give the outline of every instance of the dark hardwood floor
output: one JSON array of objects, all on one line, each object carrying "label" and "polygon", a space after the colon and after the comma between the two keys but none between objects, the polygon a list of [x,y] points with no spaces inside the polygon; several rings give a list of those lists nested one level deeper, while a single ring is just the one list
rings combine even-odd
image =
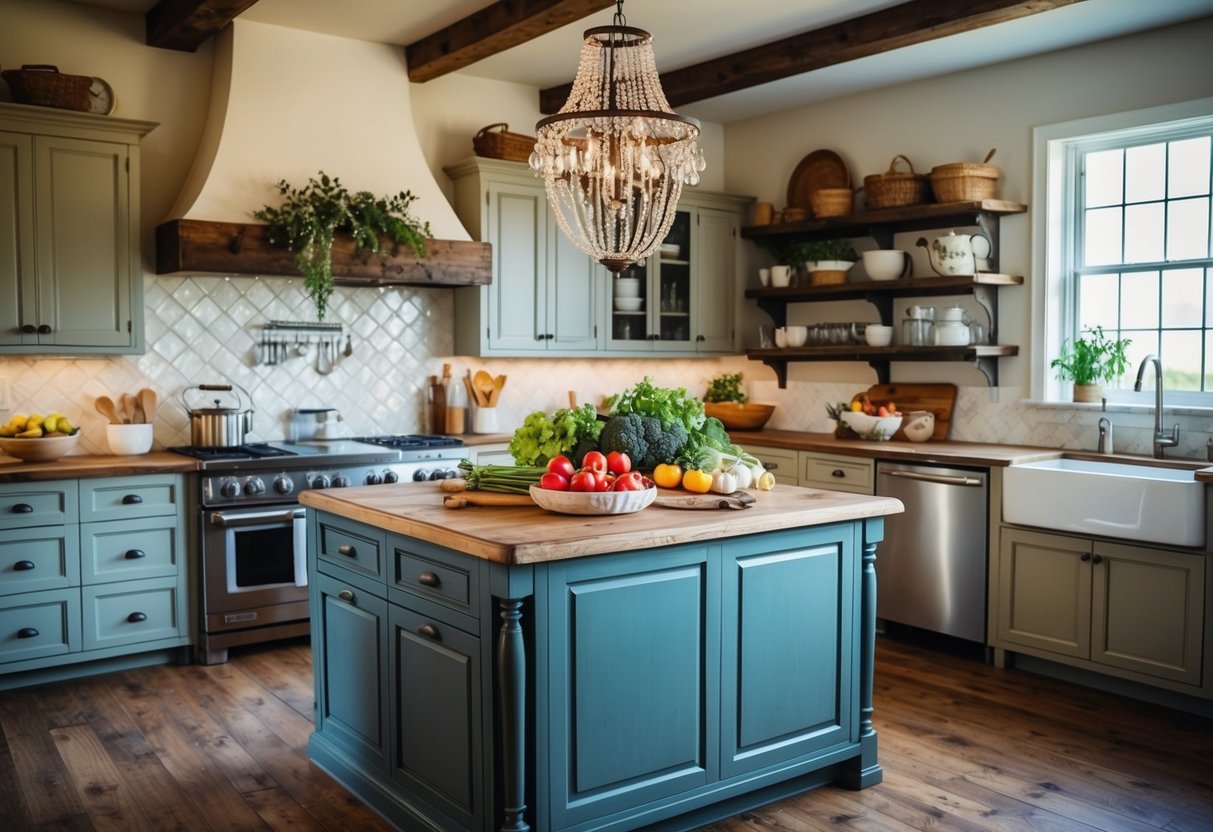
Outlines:
[{"label": "dark hardwood floor", "polygon": [[[878,642],[875,705],[884,783],[861,792],[828,787],[709,826],[715,832],[797,832],[832,828],[868,831],[943,830],[1014,832],[1206,832],[1213,829],[1213,722],[1014,670],[1002,671],[974,661],[883,638]],[[311,724],[310,650],[297,642],[235,650],[228,664],[212,666],[162,666],[0,693],[0,830],[334,830],[386,830],[388,826],[307,761],[305,747]]]}]

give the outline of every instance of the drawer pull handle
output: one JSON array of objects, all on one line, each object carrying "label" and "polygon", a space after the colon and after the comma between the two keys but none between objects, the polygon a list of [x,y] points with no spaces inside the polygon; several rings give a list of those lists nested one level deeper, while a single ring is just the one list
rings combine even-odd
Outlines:
[{"label": "drawer pull handle", "polygon": [[764,469],[767,471],[772,471],[778,469],[778,463],[771,462],[769,463],[764,463]]},{"label": "drawer pull handle", "polygon": [[27,571],[35,569],[35,565],[32,561],[26,560],[21,560],[14,563],[13,567],[14,571]]},{"label": "drawer pull handle", "polygon": [[127,494],[122,499],[122,504],[129,505],[141,504],[143,502],[143,498],[137,494]]},{"label": "drawer pull handle", "polygon": [[13,513],[33,513],[34,509],[32,505],[24,503],[18,503],[12,506],[11,511]]},{"label": "drawer pull handle", "polygon": [[440,636],[439,632],[436,627],[429,623],[425,623],[418,627],[417,632],[419,635],[432,640],[439,640]]},{"label": "drawer pull handle", "polygon": [[441,582],[438,576],[434,573],[429,571],[420,573],[417,580],[421,585],[433,588],[439,587]]},{"label": "drawer pull handle", "polygon": [[835,469],[831,472],[831,476],[837,478],[845,478],[846,475],[844,470],[840,469]]},{"label": "drawer pull handle", "polygon": [[147,620],[147,615],[142,612],[136,611],[128,614],[127,621],[130,623],[139,623]]},{"label": "drawer pull handle", "polygon": [[143,550],[135,548],[126,551],[124,557],[129,560],[139,559],[146,557],[146,553]]},{"label": "drawer pull handle", "polygon": [[356,549],[353,545],[347,544],[342,544],[337,547],[338,554],[350,557],[355,557],[357,553]]},{"label": "drawer pull handle", "polygon": [[23,325],[21,329],[22,333],[27,334],[36,334],[37,328],[34,324],[28,323]]},{"label": "drawer pull handle", "polygon": [[1091,557],[1090,553],[1083,553],[1080,557],[1080,561],[1085,562],[1090,561]]},{"label": "drawer pull handle", "polygon": [[53,331],[52,327],[48,324],[40,324],[37,328],[37,333],[44,335],[49,334]]},{"label": "drawer pull handle", "polygon": [[343,589],[337,595],[338,599],[351,604],[355,602],[355,596],[353,592],[347,589]]},{"label": "drawer pull handle", "polygon": [[25,639],[38,637],[40,634],[39,630],[33,627],[27,627],[19,630],[17,634],[17,638]]}]

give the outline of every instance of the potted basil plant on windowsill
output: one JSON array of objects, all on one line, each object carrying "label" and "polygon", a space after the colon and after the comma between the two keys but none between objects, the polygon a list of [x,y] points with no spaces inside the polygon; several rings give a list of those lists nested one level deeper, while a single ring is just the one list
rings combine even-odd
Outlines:
[{"label": "potted basil plant on windowsill", "polygon": [[1073,340],[1067,339],[1062,345],[1059,356],[1051,361],[1050,366],[1056,371],[1059,381],[1073,381],[1073,402],[1099,402],[1103,397],[1103,383],[1111,383],[1125,372],[1128,366],[1127,349],[1131,343],[1130,339],[1110,339],[1099,326],[1085,329],[1083,336]]}]

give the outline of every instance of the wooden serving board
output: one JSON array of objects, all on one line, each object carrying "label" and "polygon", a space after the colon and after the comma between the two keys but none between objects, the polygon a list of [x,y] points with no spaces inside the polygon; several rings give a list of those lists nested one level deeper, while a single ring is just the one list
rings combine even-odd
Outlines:
[{"label": "wooden serving board", "polygon": [[[874,384],[867,392],[869,399],[878,406],[892,400],[903,414],[916,410],[932,411],[935,416],[934,432],[930,441],[945,441],[950,433],[951,420],[957,394],[957,385],[949,383]],[[899,429],[892,439],[906,441],[904,431]]]},{"label": "wooden serving board", "polygon": [[[744,509],[756,501],[755,496],[749,492],[739,491],[728,494],[696,494],[684,491],[661,489],[652,505],[674,509]],[[490,492],[475,490],[465,490],[457,492],[443,493],[443,505],[447,508],[456,509],[471,506],[536,506],[530,495]]]}]

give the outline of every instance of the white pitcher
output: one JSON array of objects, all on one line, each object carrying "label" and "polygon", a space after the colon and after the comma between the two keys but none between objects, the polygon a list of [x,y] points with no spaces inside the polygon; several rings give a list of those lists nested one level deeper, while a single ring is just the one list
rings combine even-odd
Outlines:
[{"label": "white pitcher", "polygon": [[926,238],[919,238],[915,244],[927,249],[931,267],[939,276],[973,275],[977,273],[973,241],[979,239],[985,241],[986,249],[990,247],[990,240],[983,235],[956,234],[953,230],[948,235],[935,238],[928,243]]}]

